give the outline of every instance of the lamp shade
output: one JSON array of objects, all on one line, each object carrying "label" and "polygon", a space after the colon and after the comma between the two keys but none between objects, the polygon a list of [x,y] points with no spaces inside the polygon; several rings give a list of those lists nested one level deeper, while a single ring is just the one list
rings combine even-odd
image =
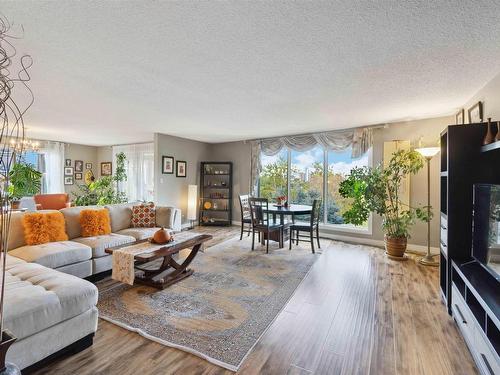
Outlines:
[{"label": "lamp shade", "polygon": [[188,196],[187,215],[187,219],[190,220],[196,220],[197,216],[197,195],[198,189],[197,185],[188,185]]},{"label": "lamp shade", "polygon": [[418,152],[423,156],[427,158],[431,158],[441,151],[439,147],[423,147],[425,148],[420,148],[414,149]]}]

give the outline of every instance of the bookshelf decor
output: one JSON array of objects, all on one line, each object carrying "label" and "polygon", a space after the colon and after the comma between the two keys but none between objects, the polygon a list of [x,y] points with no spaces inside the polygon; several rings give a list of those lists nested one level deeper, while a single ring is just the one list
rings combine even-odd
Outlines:
[{"label": "bookshelf decor", "polygon": [[227,226],[231,225],[232,219],[232,182],[233,178],[232,171],[232,162],[201,162],[200,174],[200,182],[201,186],[200,193],[199,216],[199,225],[212,226]]}]

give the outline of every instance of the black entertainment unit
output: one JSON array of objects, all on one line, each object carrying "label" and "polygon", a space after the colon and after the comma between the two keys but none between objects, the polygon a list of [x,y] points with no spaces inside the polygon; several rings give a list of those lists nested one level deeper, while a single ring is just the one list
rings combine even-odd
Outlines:
[{"label": "black entertainment unit", "polygon": [[[500,147],[481,147],[486,130],[486,124],[455,125],[447,127],[441,134],[441,175],[440,179],[441,197],[440,224],[441,228],[440,243],[440,284],[441,294],[449,312],[456,322],[472,354],[481,373],[488,375],[500,375],[500,282],[490,267],[485,262],[481,241],[479,232],[485,228],[477,227],[484,224],[476,222],[476,238],[473,237],[474,190],[481,184],[500,185]],[[473,244],[477,246],[473,253]]]}]

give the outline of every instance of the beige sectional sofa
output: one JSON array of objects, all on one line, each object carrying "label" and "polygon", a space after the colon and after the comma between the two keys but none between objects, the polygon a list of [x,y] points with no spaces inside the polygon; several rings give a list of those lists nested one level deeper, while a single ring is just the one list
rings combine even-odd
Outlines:
[{"label": "beige sectional sofa", "polygon": [[111,256],[105,253],[106,248],[150,237],[161,226],[176,231],[181,231],[181,210],[169,207],[156,207],[156,228],[131,228],[132,206],[137,203],[124,204],[104,206],[109,210],[112,233],[108,235],[89,237],[82,237],[79,222],[80,210],[93,207],[74,207],[62,209],[66,224],[66,232],[70,240],[32,246],[26,245],[24,238],[23,217],[24,213],[18,212],[12,214],[8,247],[4,322],[6,328],[16,336],[17,340],[8,351],[7,359],[24,369],[60,352],[80,350],[92,344],[92,339],[97,327],[98,312],[96,307],[98,295],[97,287],[88,281],[82,279],[111,269]]},{"label": "beige sectional sofa", "polygon": [[136,240],[151,237],[153,233],[161,227],[177,231],[181,231],[181,210],[170,207],[156,207],[156,228],[131,228],[132,208],[137,202],[104,206],[109,212],[110,216],[112,233],[108,235],[89,237],[82,237],[79,221],[80,212],[84,209],[95,208],[103,208],[98,206],[84,207],[71,207],[60,210],[64,216],[66,224],[66,232],[70,240],[29,246],[24,241],[23,217],[24,213],[18,212],[12,214],[8,249],[10,255],[21,259],[27,262],[34,262],[50,268],[82,278],[88,277],[111,269],[111,256],[105,253],[106,248],[136,241]]}]

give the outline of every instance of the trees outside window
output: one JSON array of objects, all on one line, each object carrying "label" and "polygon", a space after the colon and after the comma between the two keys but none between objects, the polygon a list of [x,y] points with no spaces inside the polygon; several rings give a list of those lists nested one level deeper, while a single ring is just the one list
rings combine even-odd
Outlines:
[{"label": "trees outside window", "polygon": [[[259,195],[273,201],[279,196],[287,196],[290,203],[311,205],[314,199],[323,199],[322,212],[323,222],[332,225],[341,225],[346,228],[351,226],[344,223],[342,213],[349,208],[349,199],[342,197],[338,191],[340,184],[354,167],[369,165],[369,152],[356,159],[351,158],[351,147],[341,152],[325,151],[318,146],[310,150],[303,152],[283,149],[275,156],[261,155],[262,170],[259,181]],[[357,229],[368,229],[367,223]]]}]

